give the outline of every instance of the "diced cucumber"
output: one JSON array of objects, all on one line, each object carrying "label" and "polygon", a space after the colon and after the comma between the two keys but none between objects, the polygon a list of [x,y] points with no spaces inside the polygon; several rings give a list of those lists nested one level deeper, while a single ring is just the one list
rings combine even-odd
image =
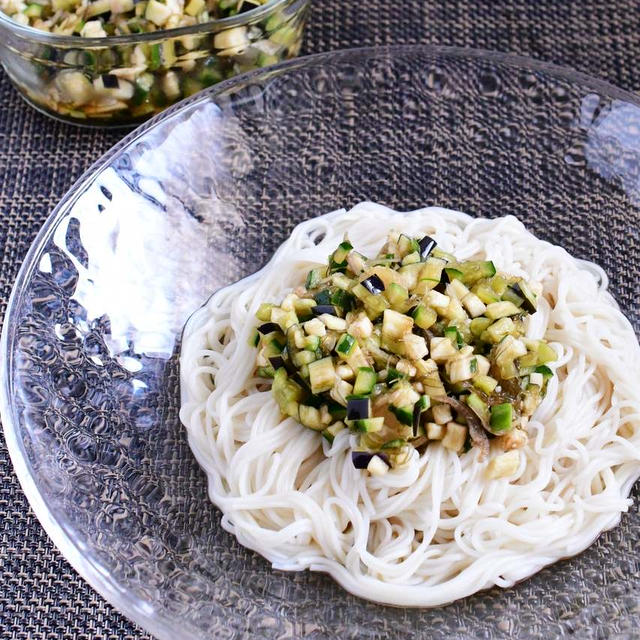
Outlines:
[{"label": "diced cucumber", "polygon": [[485,420],[489,417],[489,412],[487,404],[475,393],[470,393],[466,398],[467,405],[481,418]]},{"label": "diced cucumber", "polygon": [[42,16],[43,10],[43,6],[39,4],[29,4],[23,12],[26,17],[33,18],[38,18]]},{"label": "diced cucumber", "polygon": [[458,279],[462,280],[464,275],[462,271],[456,268],[452,267],[445,267],[444,270],[443,277],[441,278],[441,282],[450,282],[454,280],[454,279]]},{"label": "diced cucumber", "polygon": [[537,363],[537,357],[538,359],[537,351],[531,351],[518,359],[518,365],[520,369],[527,368],[535,367]]},{"label": "diced cucumber", "polygon": [[346,270],[347,264],[347,257],[349,253],[354,247],[347,241],[343,241],[334,252],[330,258],[329,263],[331,272],[343,270]]},{"label": "diced cucumber", "polygon": [[[175,53],[175,46],[174,41],[168,40],[163,42],[150,45],[149,52],[149,69],[154,70],[171,67],[177,60]],[[161,7],[165,7],[166,6],[154,0],[150,0]],[[149,9],[147,9],[148,14]]]},{"label": "diced cucumber", "polygon": [[462,271],[463,275],[460,279],[467,285],[473,284],[481,279],[491,277],[495,275],[496,271],[494,263],[491,261],[468,261],[454,265],[458,270]]},{"label": "diced cucumber", "polygon": [[472,288],[472,292],[476,294],[484,304],[489,304],[500,301],[501,298],[499,294],[496,292],[488,281],[481,281]]},{"label": "diced cucumber", "polygon": [[299,420],[304,426],[314,430],[324,430],[324,425],[322,424],[320,411],[316,408],[308,405],[300,404],[299,407]]},{"label": "diced cucumber", "polygon": [[543,341],[538,341],[537,364],[539,365],[543,365],[549,362],[554,362],[557,358],[557,354],[550,345]]},{"label": "diced cucumber", "polygon": [[392,449],[399,448],[405,445],[407,441],[401,438],[397,438],[386,442],[382,445],[381,449]]},{"label": "diced cucumber", "polygon": [[371,294],[365,288],[362,284],[358,283],[351,290],[354,295],[364,303],[365,303]]},{"label": "diced cucumber", "polygon": [[476,375],[472,380],[473,385],[481,391],[488,395],[490,395],[495,389],[498,383],[496,379],[488,375]]},{"label": "diced cucumber", "polygon": [[444,336],[450,339],[452,343],[457,349],[461,349],[464,345],[464,341],[462,335],[455,326],[450,326],[452,327],[447,327],[444,331]]},{"label": "diced cucumber", "polygon": [[500,301],[488,305],[484,315],[493,320],[515,315],[522,313],[522,309],[511,302],[507,301]]},{"label": "diced cucumber", "polygon": [[490,419],[489,424],[491,432],[497,435],[505,433],[512,428],[512,422],[513,408],[510,403],[502,403],[491,407],[490,412]]},{"label": "diced cucumber", "polygon": [[428,280],[436,282],[440,281],[442,277],[442,272],[447,262],[439,258],[429,257],[425,262],[420,272],[419,279],[422,280]]},{"label": "diced cucumber", "polygon": [[282,413],[291,417],[298,418],[299,408],[299,403],[304,396],[304,392],[301,386],[289,378],[284,368],[280,368],[275,372],[274,379],[272,386],[272,391]]},{"label": "diced cucumber", "polygon": [[344,333],[339,339],[337,343],[335,348],[337,353],[344,357],[350,356],[353,352],[357,345],[356,339],[348,333]]},{"label": "diced cucumber", "polygon": [[326,357],[319,360],[309,363],[309,371],[311,388],[312,394],[317,394],[325,391],[329,391],[333,386],[335,381],[335,368],[331,357]]},{"label": "diced cucumber", "polygon": [[407,289],[395,283],[391,283],[385,291],[385,295],[392,307],[401,308],[404,303],[406,302],[409,296]]},{"label": "diced cucumber", "polygon": [[156,26],[161,27],[165,24],[171,15],[171,9],[167,5],[157,1],[158,0],[148,0],[145,14],[145,18],[155,24]]},{"label": "diced cucumber", "polygon": [[314,299],[306,298],[299,298],[293,301],[294,310],[296,314],[300,321],[305,321],[311,319],[313,316],[313,309],[317,304]]},{"label": "diced cucumber", "polygon": [[[88,20],[94,17],[111,11],[111,7],[110,0],[95,0],[92,2],[88,3],[84,16],[85,20]],[[52,8],[57,11],[60,10],[69,10],[71,7],[63,0],[60,2],[57,0],[53,0],[52,4]],[[66,5],[66,9],[63,9],[61,5]]]},{"label": "diced cucumber", "polygon": [[430,408],[431,404],[431,398],[427,395],[422,395],[416,403],[415,407],[421,412],[423,412]]},{"label": "diced cucumber", "polygon": [[546,380],[554,376],[553,372],[550,368],[545,365],[541,365],[536,367],[535,370],[536,373],[542,374],[543,378]]},{"label": "diced cucumber", "polygon": [[336,422],[322,431],[322,435],[329,443],[333,443],[336,435],[341,431],[345,429],[345,424],[340,421]]},{"label": "diced cucumber", "polygon": [[337,288],[331,295],[330,300],[332,305],[340,307],[344,313],[351,311],[354,305],[354,296],[348,292],[342,289]]},{"label": "diced cucumber", "polygon": [[257,319],[262,321],[267,322],[271,320],[271,312],[275,305],[268,303],[261,303],[255,315]]},{"label": "diced cucumber", "polygon": [[362,351],[359,345],[356,343],[355,347],[351,352],[345,359],[347,363],[354,371],[358,371],[360,368],[364,367],[365,368],[370,366],[369,362]]},{"label": "diced cucumber", "polygon": [[521,305],[528,313],[535,313],[537,309],[537,298],[535,294],[524,280],[519,280],[513,287],[515,291],[523,297],[523,301]]},{"label": "diced cucumber", "polygon": [[319,267],[317,268],[311,269],[308,273],[305,285],[306,289],[310,290],[316,288],[319,284],[326,276],[326,267]]},{"label": "diced cucumber", "polygon": [[374,369],[370,367],[360,367],[358,370],[353,389],[354,395],[367,395],[371,393],[377,381],[377,375]]},{"label": "diced cucumber", "polygon": [[389,366],[386,380],[388,385],[392,385],[396,382],[405,378],[405,374],[402,373],[392,367]]},{"label": "diced cucumber", "polygon": [[366,419],[356,420],[351,423],[353,428],[358,431],[364,433],[375,433],[379,431],[383,428],[384,424],[384,418],[379,417],[377,418],[370,418]]},{"label": "diced cucumber", "polygon": [[511,318],[505,317],[490,325],[486,331],[481,335],[481,339],[487,342],[491,342],[496,344],[502,340],[507,335],[512,334],[515,330],[515,326]]},{"label": "diced cucumber", "polygon": [[471,334],[475,337],[479,337],[492,323],[491,319],[484,317],[477,317],[472,320],[470,324],[470,328]]},{"label": "diced cucumber", "polygon": [[314,352],[318,350],[320,346],[320,337],[318,336],[311,335],[304,338],[304,349],[310,351]]},{"label": "diced cucumber", "polygon": [[413,416],[414,406],[410,405],[401,407],[396,407],[393,405],[389,405],[389,409],[396,417],[400,423],[409,426],[413,426]]},{"label": "diced cucumber", "polygon": [[406,266],[411,264],[415,264],[420,262],[420,254],[417,252],[413,252],[408,254],[402,259],[401,265]]},{"label": "diced cucumber", "polygon": [[316,361],[316,356],[315,352],[308,350],[302,350],[291,354],[291,359],[295,367],[299,369],[306,364],[309,365],[315,361]]},{"label": "diced cucumber", "polygon": [[278,307],[272,307],[270,321],[279,324],[283,331],[287,331],[291,327],[298,323],[298,319],[296,313],[292,310],[286,311]]},{"label": "diced cucumber", "polygon": [[415,324],[422,329],[428,329],[437,321],[437,315],[436,311],[421,304],[420,304],[413,310],[413,316]]},{"label": "diced cucumber", "polygon": [[[419,252],[419,246],[417,240],[414,239],[406,235],[401,234],[398,240],[397,247],[398,257],[403,258],[407,255],[415,252]],[[418,257],[419,260],[419,254]]]},{"label": "diced cucumber", "polygon": [[396,283],[408,290],[413,290],[418,282],[418,278],[420,273],[423,268],[423,264],[416,263],[403,266],[396,272]]},{"label": "diced cucumber", "polygon": [[331,277],[331,282],[337,287],[345,291],[350,291],[356,282],[342,273],[334,273]]},{"label": "diced cucumber", "polygon": [[490,279],[490,284],[492,288],[497,295],[501,297],[505,291],[509,283],[503,276],[497,274]]},{"label": "diced cucumber", "polygon": [[524,298],[518,295],[518,293],[510,286],[508,286],[502,296],[502,300],[505,301],[511,302],[516,306],[520,307],[524,300]]}]

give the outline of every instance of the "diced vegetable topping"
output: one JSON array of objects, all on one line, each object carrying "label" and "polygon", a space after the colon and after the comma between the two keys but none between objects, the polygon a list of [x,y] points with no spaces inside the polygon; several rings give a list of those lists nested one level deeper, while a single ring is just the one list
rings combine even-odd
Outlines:
[{"label": "diced vegetable topping", "polygon": [[283,414],[296,418],[303,426],[320,432],[330,444],[343,431],[359,434],[359,449],[351,454],[355,466],[377,476],[406,462],[413,448],[420,452],[432,441],[462,456],[471,447],[478,448],[481,458],[488,456],[490,439],[497,437],[506,453],[491,461],[490,477],[502,477],[516,472],[520,458],[512,451],[527,444],[526,424],[546,393],[547,381],[555,374],[548,364],[556,359],[555,351],[543,340],[529,340],[524,335],[524,319],[535,310],[536,296],[526,281],[498,272],[491,261],[460,261],[440,250],[430,236],[419,239],[393,232],[377,256],[369,259],[356,251],[347,239],[338,246],[327,262],[299,275],[306,285],[287,295],[281,304],[262,303],[255,314],[260,322],[249,341],[257,346],[256,375],[268,381],[273,377],[272,390]]}]

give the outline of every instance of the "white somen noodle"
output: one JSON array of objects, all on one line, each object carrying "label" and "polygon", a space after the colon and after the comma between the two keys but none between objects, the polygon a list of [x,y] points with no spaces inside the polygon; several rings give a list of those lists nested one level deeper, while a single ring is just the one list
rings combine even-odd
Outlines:
[{"label": "white somen noodle", "polygon": [[[599,266],[574,259],[566,251],[534,237],[514,216],[488,220],[438,208],[400,214],[378,205],[363,203],[348,212],[340,211],[299,224],[262,271],[216,293],[187,323],[181,352],[182,416],[195,457],[208,475],[210,499],[223,511],[222,525],[244,545],[260,553],[278,569],[326,571],[352,593],[375,601],[402,606],[436,606],[494,585],[507,587],[554,561],[586,549],[602,531],[614,526],[630,505],[629,492],[640,471],[640,349],[634,331],[607,290],[607,277]],[[290,418],[283,419],[271,392],[254,376],[256,352],[247,342],[257,323],[254,314],[261,301],[279,303],[291,289],[303,283],[308,269],[324,262],[346,234],[359,252],[374,256],[392,229],[414,236],[432,235],[440,247],[461,259],[490,259],[498,270],[542,284],[543,294],[526,330],[529,338],[546,338],[559,356],[545,398],[528,424],[529,443],[521,450],[521,467],[514,477],[490,480],[486,473],[487,461],[480,461],[475,447],[461,456],[432,442],[421,456],[414,449],[410,463],[377,478],[353,467],[350,453],[358,438],[343,429],[331,444]]]}]

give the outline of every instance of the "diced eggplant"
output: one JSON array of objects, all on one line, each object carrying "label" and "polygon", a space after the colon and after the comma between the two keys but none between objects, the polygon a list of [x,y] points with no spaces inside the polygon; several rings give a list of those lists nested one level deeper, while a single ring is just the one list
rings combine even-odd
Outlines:
[{"label": "diced eggplant", "polygon": [[361,282],[362,286],[372,295],[378,295],[385,291],[385,287],[384,283],[381,279],[377,274],[373,274]]},{"label": "diced eggplant", "polygon": [[320,291],[314,294],[314,299],[317,305],[331,305],[331,290],[327,288]]},{"label": "diced eggplant", "polygon": [[436,241],[428,235],[426,235],[418,241],[420,257],[422,261],[425,261],[427,257],[431,254],[433,250],[437,245]]},{"label": "diced eggplant", "polygon": [[371,401],[369,397],[357,397],[353,396],[347,399],[347,420],[351,421],[367,419],[371,416]]},{"label": "diced eggplant", "polygon": [[312,313],[317,316],[323,315],[325,314],[335,316],[339,316],[338,312],[335,306],[331,305],[318,304],[312,308]]},{"label": "diced eggplant", "polygon": [[414,322],[412,318],[396,311],[388,309],[384,311],[383,319],[382,332],[383,338],[387,338],[391,340],[398,340],[411,332],[413,328]]},{"label": "diced eggplant", "polygon": [[281,332],[281,328],[279,324],[271,322],[267,322],[257,327],[258,332],[264,335],[274,332]]},{"label": "diced eggplant", "polygon": [[385,464],[389,464],[389,460],[387,455],[380,453],[361,451],[352,451],[352,463],[356,469],[366,469],[372,458],[378,456]]},{"label": "diced eggplant", "polygon": [[285,359],[281,356],[274,356],[269,358],[269,361],[273,369],[276,371],[281,368],[285,368]]}]

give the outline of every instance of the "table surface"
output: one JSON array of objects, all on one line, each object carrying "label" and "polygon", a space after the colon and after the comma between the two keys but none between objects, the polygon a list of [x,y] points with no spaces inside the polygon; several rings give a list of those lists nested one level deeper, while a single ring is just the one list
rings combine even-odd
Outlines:
[{"label": "table surface", "polygon": [[[315,0],[309,22],[303,54],[356,46],[419,43],[444,44],[512,52],[571,67],[599,77],[632,91],[640,88],[640,12],[635,1],[584,1],[564,4],[555,0],[492,0],[433,2],[426,0],[410,0],[393,6],[402,8],[402,13],[389,11],[390,4],[381,0],[371,0],[367,3],[344,0]],[[0,638],[39,640],[44,638],[105,639],[151,638],[111,607],[73,570],[47,537],[29,507],[11,467],[4,440],[0,434],[0,621]],[[81,130],[49,120],[24,104],[0,71],[0,295],[0,324],[14,279],[29,246],[51,209],[86,168],[118,141],[125,133]]]}]

